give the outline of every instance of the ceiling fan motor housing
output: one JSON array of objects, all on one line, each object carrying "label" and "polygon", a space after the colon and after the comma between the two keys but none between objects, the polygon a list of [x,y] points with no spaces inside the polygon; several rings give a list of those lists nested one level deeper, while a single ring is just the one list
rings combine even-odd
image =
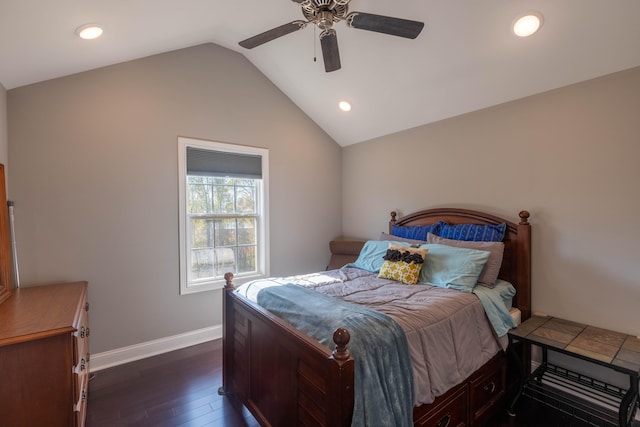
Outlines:
[{"label": "ceiling fan motor housing", "polygon": [[348,4],[350,0],[306,0],[301,3],[302,13],[309,22],[313,22],[321,29],[331,28],[332,24],[344,19],[348,12]]}]

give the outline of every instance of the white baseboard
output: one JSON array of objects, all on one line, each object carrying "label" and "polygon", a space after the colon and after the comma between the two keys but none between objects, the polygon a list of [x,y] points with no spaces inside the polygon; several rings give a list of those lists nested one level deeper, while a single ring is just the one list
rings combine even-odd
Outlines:
[{"label": "white baseboard", "polygon": [[91,355],[90,364],[90,371],[94,372],[115,366],[156,355],[186,347],[217,339],[222,338],[222,325],[219,325],[159,339],[121,348]]}]

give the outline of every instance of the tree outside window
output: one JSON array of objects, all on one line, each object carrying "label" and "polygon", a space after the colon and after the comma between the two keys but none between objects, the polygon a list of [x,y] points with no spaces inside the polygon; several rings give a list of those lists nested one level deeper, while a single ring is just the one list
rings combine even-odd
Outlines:
[{"label": "tree outside window", "polygon": [[195,176],[187,176],[188,205],[187,209],[191,224],[191,266],[190,271],[191,279],[213,278],[222,276],[231,270],[234,274],[256,272],[257,266],[256,260],[257,230],[257,188],[260,183],[256,180],[225,177]]}]

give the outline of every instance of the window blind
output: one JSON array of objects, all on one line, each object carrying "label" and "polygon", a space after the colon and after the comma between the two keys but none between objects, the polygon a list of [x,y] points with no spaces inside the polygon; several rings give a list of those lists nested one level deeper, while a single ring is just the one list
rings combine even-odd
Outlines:
[{"label": "window blind", "polygon": [[242,154],[195,148],[196,147],[186,147],[187,167],[187,175],[198,175],[222,177],[226,176],[238,178],[257,179],[262,179],[262,159],[260,155]]}]

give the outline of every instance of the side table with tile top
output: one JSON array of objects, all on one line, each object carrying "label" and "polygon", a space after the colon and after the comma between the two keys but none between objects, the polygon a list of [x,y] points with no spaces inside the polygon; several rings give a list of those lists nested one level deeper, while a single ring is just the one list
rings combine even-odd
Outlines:
[{"label": "side table with tile top", "polygon": [[[508,333],[510,353],[519,358],[513,344],[521,342],[540,347],[542,354],[541,364],[527,376],[521,365],[521,386],[509,409],[512,414],[519,398],[523,394],[533,399],[562,411],[594,426],[616,426],[627,427],[631,426],[639,404],[640,355],[640,338],[554,317],[533,316]],[[553,364],[548,361],[549,350],[597,364],[623,374],[629,378],[629,387],[624,389]]]}]

